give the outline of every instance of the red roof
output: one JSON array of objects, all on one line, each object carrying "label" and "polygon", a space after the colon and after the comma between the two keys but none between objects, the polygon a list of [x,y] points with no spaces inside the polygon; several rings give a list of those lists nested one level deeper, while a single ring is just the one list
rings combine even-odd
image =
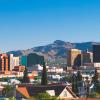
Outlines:
[{"label": "red roof", "polygon": [[24,96],[27,98],[30,97],[28,92],[26,88],[27,87],[18,87],[17,90],[19,92]]}]

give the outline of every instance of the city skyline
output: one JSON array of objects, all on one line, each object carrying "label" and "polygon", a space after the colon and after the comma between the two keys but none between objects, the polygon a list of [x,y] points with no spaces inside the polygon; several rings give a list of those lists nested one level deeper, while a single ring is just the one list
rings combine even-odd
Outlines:
[{"label": "city skyline", "polygon": [[1,35],[0,43],[0,47],[1,51],[5,52],[7,51],[21,49],[26,49],[37,46],[44,45],[51,43],[56,40],[62,40],[70,42],[76,42],[93,41],[100,42],[99,38],[100,34],[99,35],[100,28],[99,30],[100,22],[100,18],[99,20],[100,14],[99,12],[100,8],[100,1],[98,0],[13,0],[1,0],[0,3],[0,37]]}]

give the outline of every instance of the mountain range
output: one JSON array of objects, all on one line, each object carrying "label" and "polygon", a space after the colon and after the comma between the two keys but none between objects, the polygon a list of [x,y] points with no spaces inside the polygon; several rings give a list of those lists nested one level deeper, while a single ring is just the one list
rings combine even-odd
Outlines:
[{"label": "mountain range", "polygon": [[31,48],[26,50],[22,50],[12,51],[6,52],[9,54],[15,54],[13,55],[18,56],[27,55],[31,53],[36,53],[40,55],[43,55],[47,60],[49,56],[51,58],[56,58],[61,57],[62,58],[66,58],[67,54],[67,51],[70,49],[78,49],[84,51],[89,50],[87,51],[92,51],[92,47],[94,43],[95,44],[98,42],[88,42],[76,43],[66,42],[61,40],[57,40],[52,43],[44,46],[39,46]]}]

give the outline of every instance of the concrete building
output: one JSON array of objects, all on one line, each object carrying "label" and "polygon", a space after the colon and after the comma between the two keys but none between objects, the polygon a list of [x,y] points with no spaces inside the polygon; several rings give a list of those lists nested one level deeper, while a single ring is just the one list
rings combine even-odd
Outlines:
[{"label": "concrete building", "polygon": [[7,57],[9,57],[9,67],[11,72],[13,70],[15,66],[19,66],[19,61],[20,63],[19,58],[20,57],[14,57],[13,54],[11,54]]},{"label": "concrete building", "polygon": [[13,71],[20,72],[24,72],[25,70],[25,66],[22,66],[18,65],[20,66],[15,66],[13,70]]},{"label": "concrete building", "polygon": [[68,51],[67,56],[67,63],[68,67],[80,66],[81,64],[81,50],[76,49],[72,49]]},{"label": "concrete building", "polygon": [[9,56],[8,54],[9,62],[10,69],[11,71],[14,67],[13,56],[13,55],[14,54],[10,54]]},{"label": "concrete building", "polygon": [[21,56],[20,60],[20,64],[24,66],[27,66],[27,56]]},{"label": "concrete building", "polygon": [[0,54],[0,71],[4,72],[9,71],[8,60],[8,55],[6,54]]},{"label": "concrete building", "polygon": [[93,45],[93,62],[96,63],[100,63],[100,45]]},{"label": "concrete building", "polygon": [[27,66],[30,67],[31,67],[37,64],[43,64],[44,60],[44,57],[34,53],[32,53],[28,55],[27,58]]},{"label": "concrete building", "polygon": [[100,68],[100,44],[96,44],[94,45],[93,46],[93,59],[94,67],[96,67]]},{"label": "concrete building", "polygon": [[20,63],[19,58],[20,57],[13,57],[14,65],[15,66],[19,66],[19,61]]},{"label": "concrete building", "polygon": [[28,54],[27,56],[21,56],[20,59],[20,65],[22,65],[28,67],[33,67],[33,66],[38,64],[42,65],[44,61],[44,57],[35,53],[30,53],[32,54]]},{"label": "concrete building", "polygon": [[86,51],[88,52],[82,52],[81,57],[81,65],[84,66],[91,66],[93,63],[93,54],[94,53],[90,52]]},{"label": "concrete building", "polygon": [[53,73],[63,73],[64,72],[63,68],[51,67],[53,68],[48,68],[48,72]]}]

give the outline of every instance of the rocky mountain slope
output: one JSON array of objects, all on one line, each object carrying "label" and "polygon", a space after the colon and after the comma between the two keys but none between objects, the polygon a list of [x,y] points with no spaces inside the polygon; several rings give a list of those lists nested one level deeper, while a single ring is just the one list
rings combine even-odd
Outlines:
[{"label": "rocky mountain slope", "polygon": [[8,54],[12,53],[16,56],[20,56],[29,54],[30,53],[36,53],[40,55],[44,55],[46,59],[47,58],[49,57],[52,58],[59,58],[57,57],[65,58],[67,56],[67,52],[68,50],[73,48],[78,49],[85,51],[88,49],[90,51],[92,51],[92,45],[97,42],[90,42],[76,43],[72,43],[59,40],[54,41],[53,43],[43,46],[34,47],[26,50],[20,50],[7,52],[10,53]]}]

